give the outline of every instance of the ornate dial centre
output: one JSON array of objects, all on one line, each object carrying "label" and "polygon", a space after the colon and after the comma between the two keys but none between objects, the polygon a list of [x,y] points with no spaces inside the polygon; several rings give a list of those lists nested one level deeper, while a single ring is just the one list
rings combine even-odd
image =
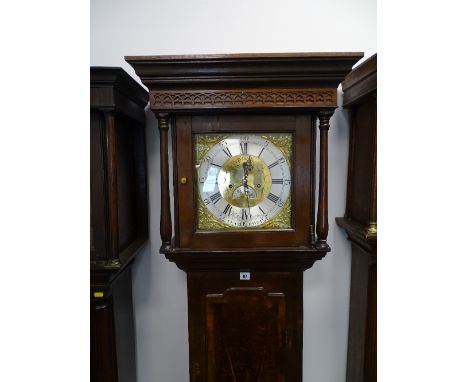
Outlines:
[{"label": "ornate dial centre", "polygon": [[261,160],[258,157],[245,155],[238,155],[231,158],[224,163],[218,175],[218,187],[223,198],[229,203],[234,206],[242,208],[251,208],[261,203],[267,196],[271,188],[271,175],[268,166]]}]

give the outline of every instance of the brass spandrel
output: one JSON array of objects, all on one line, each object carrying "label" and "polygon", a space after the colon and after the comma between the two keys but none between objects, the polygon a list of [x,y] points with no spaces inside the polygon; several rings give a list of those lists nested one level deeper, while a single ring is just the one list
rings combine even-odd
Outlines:
[{"label": "brass spandrel", "polygon": [[195,152],[196,164],[199,165],[202,160],[206,155],[211,148],[224,139],[227,138],[227,135],[210,134],[204,135],[195,135]]},{"label": "brass spandrel", "polygon": [[233,227],[223,222],[219,219],[214,216],[206,207],[201,198],[199,194],[197,200],[198,206],[197,213],[198,211],[198,223],[197,228],[200,230],[221,230],[232,229]]},{"label": "brass spandrel", "polygon": [[292,134],[269,134],[265,135],[260,136],[275,145],[282,153],[284,157],[288,163],[289,167],[292,168]]},{"label": "brass spandrel", "polygon": [[277,215],[267,222],[257,228],[283,229],[288,229],[292,228],[291,219],[291,197],[289,196],[286,202],[281,210]]}]

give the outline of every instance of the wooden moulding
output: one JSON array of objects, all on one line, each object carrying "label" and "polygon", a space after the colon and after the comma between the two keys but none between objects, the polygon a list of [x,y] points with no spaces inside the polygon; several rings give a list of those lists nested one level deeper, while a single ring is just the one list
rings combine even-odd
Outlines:
[{"label": "wooden moulding", "polygon": [[375,256],[377,252],[376,250],[377,242],[377,232],[373,230],[371,226],[366,226],[362,224],[351,218],[340,217],[336,219],[337,224],[346,231],[349,240],[357,245],[364,250],[374,255]]},{"label": "wooden moulding", "polygon": [[179,268],[185,271],[234,270],[245,269],[259,271],[303,271],[311,267],[318,260],[322,259],[330,249],[318,250],[314,248],[302,247],[297,247],[283,248],[280,247],[276,248],[235,249],[224,249],[205,251],[175,249],[165,252],[166,259],[176,263]]},{"label": "wooden moulding", "polygon": [[343,97],[343,107],[350,107],[357,101],[377,90],[377,54],[376,53],[357,67],[348,75],[342,83]]},{"label": "wooden moulding", "polygon": [[126,61],[135,68],[137,74],[150,91],[150,102],[152,110],[169,112],[220,109],[239,109],[243,110],[268,108],[273,109],[305,109],[329,107],[336,107],[336,90],[338,85],[356,62],[362,57],[363,53],[294,53],[290,54],[249,54],[217,55],[173,56],[133,56],[125,57]]},{"label": "wooden moulding", "polygon": [[103,111],[110,111],[121,113],[140,122],[145,123],[144,107],[148,104],[148,92],[143,88],[126,72],[122,68],[116,67],[91,67],[90,76],[91,83],[90,90],[90,101],[91,109],[95,109]]}]

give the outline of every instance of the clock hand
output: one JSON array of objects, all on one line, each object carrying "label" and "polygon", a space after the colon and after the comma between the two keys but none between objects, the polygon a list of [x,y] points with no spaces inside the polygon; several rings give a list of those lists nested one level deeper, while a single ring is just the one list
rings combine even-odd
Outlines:
[{"label": "clock hand", "polygon": [[244,177],[247,177],[249,172],[249,171],[253,169],[252,160],[251,162],[251,158],[249,155],[249,159],[242,164],[243,168]]},{"label": "clock hand", "polygon": [[247,162],[248,161],[242,163],[243,170],[243,178],[242,183],[243,181],[243,186],[244,194],[246,194],[247,190],[247,178],[248,174],[249,166]]},{"label": "clock hand", "polygon": [[250,206],[249,201],[248,188],[247,179],[249,166],[248,162],[245,162],[242,164],[243,168],[243,181],[242,179],[243,185],[243,194],[246,198],[249,212],[249,216],[251,216]]},{"label": "clock hand", "polygon": [[243,186],[244,194],[246,198],[249,211],[249,216],[251,216],[251,213],[249,200],[248,185],[248,181],[247,179],[249,171],[253,169],[251,158],[249,155],[249,159],[245,162],[244,161],[242,165],[243,167]]},{"label": "clock hand", "polygon": [[248,189],[247,178],[246,176],[243,180],[243,193],[247,198],[247,202],[248,200]]}]

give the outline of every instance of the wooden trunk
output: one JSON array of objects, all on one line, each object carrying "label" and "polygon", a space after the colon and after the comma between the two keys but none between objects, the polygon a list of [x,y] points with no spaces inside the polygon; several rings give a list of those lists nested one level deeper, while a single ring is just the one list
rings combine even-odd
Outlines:
[{"label": "wooden trunk", "polygon": [[275,382],[300,380],[302,369],[302,359],[301,355],[302,339],[302,272],[251,272],[249,280],[240,280],[239,272],[188,272],[190,349],[191,361],[190,375],[192,381],[208,381],[212,382],[233,381],[256,381]]}]

